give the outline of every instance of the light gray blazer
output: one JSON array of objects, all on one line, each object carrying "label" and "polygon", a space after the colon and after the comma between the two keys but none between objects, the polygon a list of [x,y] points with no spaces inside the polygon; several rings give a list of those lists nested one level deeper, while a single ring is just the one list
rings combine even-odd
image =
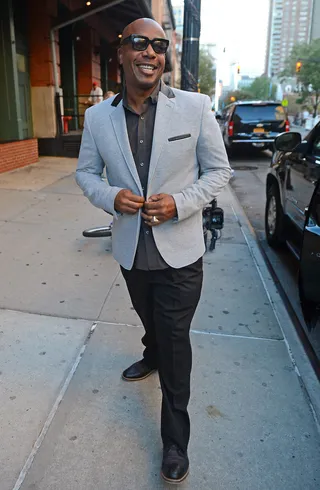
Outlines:
[{"label": "light gray blazer", "polygon": [[[194,262],[205,253],[202,224],[202,210],[224,187],[228,183],[231,172],[220,130],[212,111],[209,97],[201,94],[172,89],[175,97],[170,99],[161,91],[159,92],[148,181],[147,197],[159,193],[171,194],[174,198],[177,209],[178,219],[172,220],[153,228],[154,239],[159,252],[167,263],[174,268],[180,268]],[[114,201],[117,194],[121,189],[129,189],[134,193],[142,196],[143,192],[128,138],[124,108],[121,101],[117,107],[111,105],[114,99],[112,98],[87,109],[76,176],[76,181],[92,204],[112,214],[114,218],[112,245],[114,258],[126,269],[131,269],[133,265],[138,241],[141,219],[140,213],[133,215],[119,215],[114,208]],[[106,167],[107,183],[100,178]],[[182,135],[182,139],[168,140]]]}]

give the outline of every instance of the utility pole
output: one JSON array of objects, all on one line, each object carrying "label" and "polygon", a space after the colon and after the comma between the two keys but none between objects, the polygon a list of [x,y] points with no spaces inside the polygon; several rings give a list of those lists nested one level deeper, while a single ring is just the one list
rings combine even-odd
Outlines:
[{"label": "utility pole", "polygon": [[184,0],[184,18],[183,41],[183,46],[181,64],[181,90],[198,92],[199,57],[199,43],[201,24],[200,16],[201,4],[201,0]]}]

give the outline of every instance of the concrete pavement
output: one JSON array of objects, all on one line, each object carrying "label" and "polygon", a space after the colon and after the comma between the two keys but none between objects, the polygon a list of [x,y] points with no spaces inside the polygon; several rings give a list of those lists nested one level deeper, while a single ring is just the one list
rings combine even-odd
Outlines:
[{"label": "concrete pavement", "polygon": [[[66,489],[89,490],[149,490],[167,488],[160,479],[161,443],[159,432],[160,392],[158,377],[154,375],[141,383],[123,383],[120,378],[121,371],[141,355],[142,326],[131,306],[119,269],[111,257],[111,239],[84,239],[81,234],[84,228],[107,223],[107,215],[91,206],[74,183],[73,173],[76,161],[67,159],[42,159],[39,164],[0,176],[0,352],[0,490],[62,490]],[[206,254],[204,287],[201,302],[194,320],[191,334],[194,356],[190,410],[192,422],[192,437],[190,445],[191,474],[181,488],[205,490],[317,490],[320,486],[320,440],[316,417],[320,413],[319,386],[271,278],[268,273],[242,211],[230,190],[226,189],[219,201],[226,213],[225,229],[215,252]]]}]

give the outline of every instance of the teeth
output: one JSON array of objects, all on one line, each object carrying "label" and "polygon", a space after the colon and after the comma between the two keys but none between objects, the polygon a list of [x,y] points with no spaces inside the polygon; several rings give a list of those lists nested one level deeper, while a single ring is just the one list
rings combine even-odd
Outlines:
[{"label": "teeth", "polygon": [[140,68],[151,70],[154,70],[155,68],[154,66],[146,65],[139,65]]}]

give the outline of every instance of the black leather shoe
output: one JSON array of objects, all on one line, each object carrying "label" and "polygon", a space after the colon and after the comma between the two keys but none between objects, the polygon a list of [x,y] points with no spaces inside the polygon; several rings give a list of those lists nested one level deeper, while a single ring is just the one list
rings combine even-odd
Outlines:
[{"label": "black leather shoe", "polygon": [[127,381],[138,381],[142,380],[146,378],[150,375],[156,370],[155,368],[151,368],[145,364],[146,363],[142,360],[135,363],[126,369],[122,374],[122,378]]},{"label": "black leather shoe", "polygon": [[169,483],[180,483],[186,479],[189,473],[189,462],[188,458],[187,453],[183,452],[179,447],[173,444],[169,446],[164,448],[163,457],[162,468],[161,475],[164,480]]}]

